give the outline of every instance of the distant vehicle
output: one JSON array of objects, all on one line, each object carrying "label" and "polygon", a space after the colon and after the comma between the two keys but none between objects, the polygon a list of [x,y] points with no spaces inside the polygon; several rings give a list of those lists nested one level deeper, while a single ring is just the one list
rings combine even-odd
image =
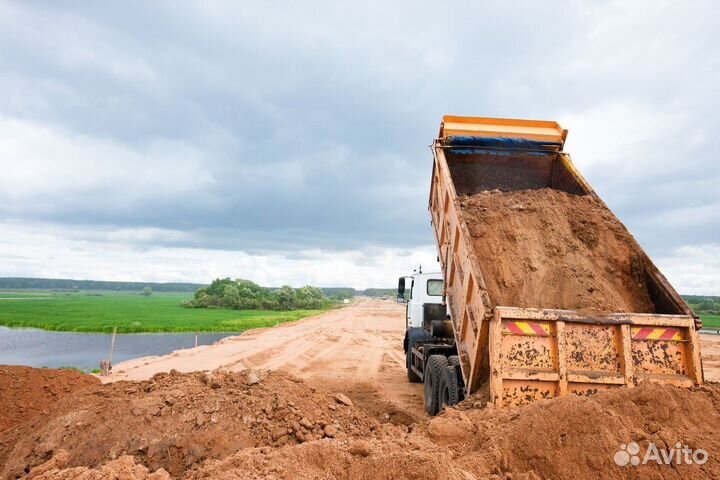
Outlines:
[{"label": "distant vehicle", "polygon": [[350,300],[348,299],[343,299],[343,304],[349,304],[350,302]]},{"label": "distant vehicle", "polygon": [[387,296],[383,296],[382,295],[381,300],[387,300],[388,298]]}]

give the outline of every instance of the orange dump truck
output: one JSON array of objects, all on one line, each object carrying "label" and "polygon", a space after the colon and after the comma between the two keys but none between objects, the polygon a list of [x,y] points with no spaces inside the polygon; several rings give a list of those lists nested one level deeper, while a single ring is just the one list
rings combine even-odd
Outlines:
[{"label": "orange dump truck", "polygon": [[490,401],[497,406],[511,406],[569,394],[587,395],[602,389],[624,386],[630,388],[645,380],[689,387],[703,382],[698,332],[699,319],[573,165],[563,148],[567,134],[556,122],[445,116],[433,146],[434,160],[429,205],[444,282],[444,329],[436,319],[434,331],[408,345],[408,369],[425,382],[426,407],[431,414],[488,384]]}]

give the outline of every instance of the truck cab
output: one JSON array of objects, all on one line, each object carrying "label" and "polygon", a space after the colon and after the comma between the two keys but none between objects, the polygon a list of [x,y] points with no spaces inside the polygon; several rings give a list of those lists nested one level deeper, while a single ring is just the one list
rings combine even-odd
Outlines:
[{"label": "truck cab", "polygon": [[423,314],[424,305],[428,304],[439,305],[443,305],[443,290],[444,286],[442,273],[437,272],[435,273],[414,273],[413,275],[400,277],[398,285],[398,302],[402,302],[406,303],[406,328],[422,328],[424,315]]},{"label": "truck cab", "polygon": [[[444,299],[444,283],[443,274],[439,272],[421,273],[400,277],[398,284],[397,301],[406,303],[406,332],[403,345],[406,356],[407,379],[413,383],[425,383],[426,410],[431,414],[436,414],[442,406],[445,397],[444,404],[456,404],[462,395],[462,382],[452,326]],[[434,362],[428,362],[431,355]]]}]

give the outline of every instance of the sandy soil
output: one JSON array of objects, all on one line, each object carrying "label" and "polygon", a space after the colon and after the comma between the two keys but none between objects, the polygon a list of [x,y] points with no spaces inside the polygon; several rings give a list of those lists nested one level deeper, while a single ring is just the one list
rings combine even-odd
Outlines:
[{"label": "sandy soil", "polygon": [[521,307],[556,308],[595,312],[622,312],[655,313],[645,280],[644,255],[640,247],[622,223],[599,201],[590,195],[579,196],[552,189],[537,189],[506,192],[493,190],[459,198],[476,252],[483,267],[484,278],[491,303]]},{"label": "sandy soil", "polygon": [[211,459],[224,458],[241,449],[266,447],[276,448],[329,438],[370,438],[381,425],[377,419],[357,407],[340,392],[333,393],[316,388],[285,372],[244,371],[236,373],[161,373],[143,382],[120,382],[83,388],[63,397],[49,410],[17,428],[0,433],[0,478],[14,478],[31,468],[41,464],[61,448],[68,454],[63,458],[67,465],[95,467],[130,452],[154,471],[160,468],[177,477]]},{"label": "sandy soil", "polygon": [[407,416],[423,418],[422,386],[407,382],[402,342],[405,330],[404,305],[388,301],[361,299],[347,307],[314,317],[272,328],[249,331],[242,335],[227,338],[213,345],[178,351],[165,356],[140,358],[117,364],[111,376],[103,379],[106,383],[121,380],[144,380],[159,372],[166,372],[174,369],[180,372],[221,369],[232,371],[247,369],[281,369],[331,389],[344,391],[358,403],[381,412],[392,421],[407,423]]},{"label": "sandy soil", "polygon": [[[687,389],[645,382],[632,389],[612,389],[586,397],[570,395],[511,409],[478,408],[472,398],[432,418],[408,426],[379,421],[373,414],[340,393],[322,389],[282,371],[247,371],[228,373],[160,373],[149,380],[90,386],[62,398],[41,416],[0,434],[0,479],[24,478],[38,480],[302,479],[431,480],[525,480],[596,478],[619,479],[720,479],[720,385],[710,383],[699,388]],[[628,467],[616,466],[617,452],[630,442],[638,442],[638,450],[646,452],[654,445],[661,449],[678,448],[678,444],[706,451],[708,463],[691,465],[676,459],[672,465],[653,463]]]},{"label": "sandy soil", "polygon": [[702,356],[704,372],[706,381],[720,382],[720,335],[710,334],[701,334],[700,336],[701,340]]},{"label": "sandy soil", "polygon": [[96,378],[72,370],[48,369],[39,369],[22,366],[10,366],[0,365],[0,408],[2,412],[0,416],[0,433],[28,421],[38,415],[51,406],[60,398],[86,386],[100,384]]}]

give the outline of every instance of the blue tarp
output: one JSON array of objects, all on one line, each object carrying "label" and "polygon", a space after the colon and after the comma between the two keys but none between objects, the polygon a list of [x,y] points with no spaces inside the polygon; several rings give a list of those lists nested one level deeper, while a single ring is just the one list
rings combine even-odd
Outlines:
[{"label": "blue tarp", "polygon": [[492,137],[456,136],[451,136],[446,138],[443,143],[445,146],[458,147],[492,147],[512,149],[541,149],[556,148],[562,145],[556,142],[547,142],[531,140],[520,138]]},{"label": "blue tarp", "polygon": [[520,138],[492,137],[454,136],[450,136],[445,139],[443,143],[444,147],[451,147],[446,150],[449,153],[462,155],[479,154],[506,155],[505,156],[513,155],[516,151],[521,151],[525,154],[532,155],[545,155],[560,150],[562,144],[555,142],[549,142],[537,141]]}]

